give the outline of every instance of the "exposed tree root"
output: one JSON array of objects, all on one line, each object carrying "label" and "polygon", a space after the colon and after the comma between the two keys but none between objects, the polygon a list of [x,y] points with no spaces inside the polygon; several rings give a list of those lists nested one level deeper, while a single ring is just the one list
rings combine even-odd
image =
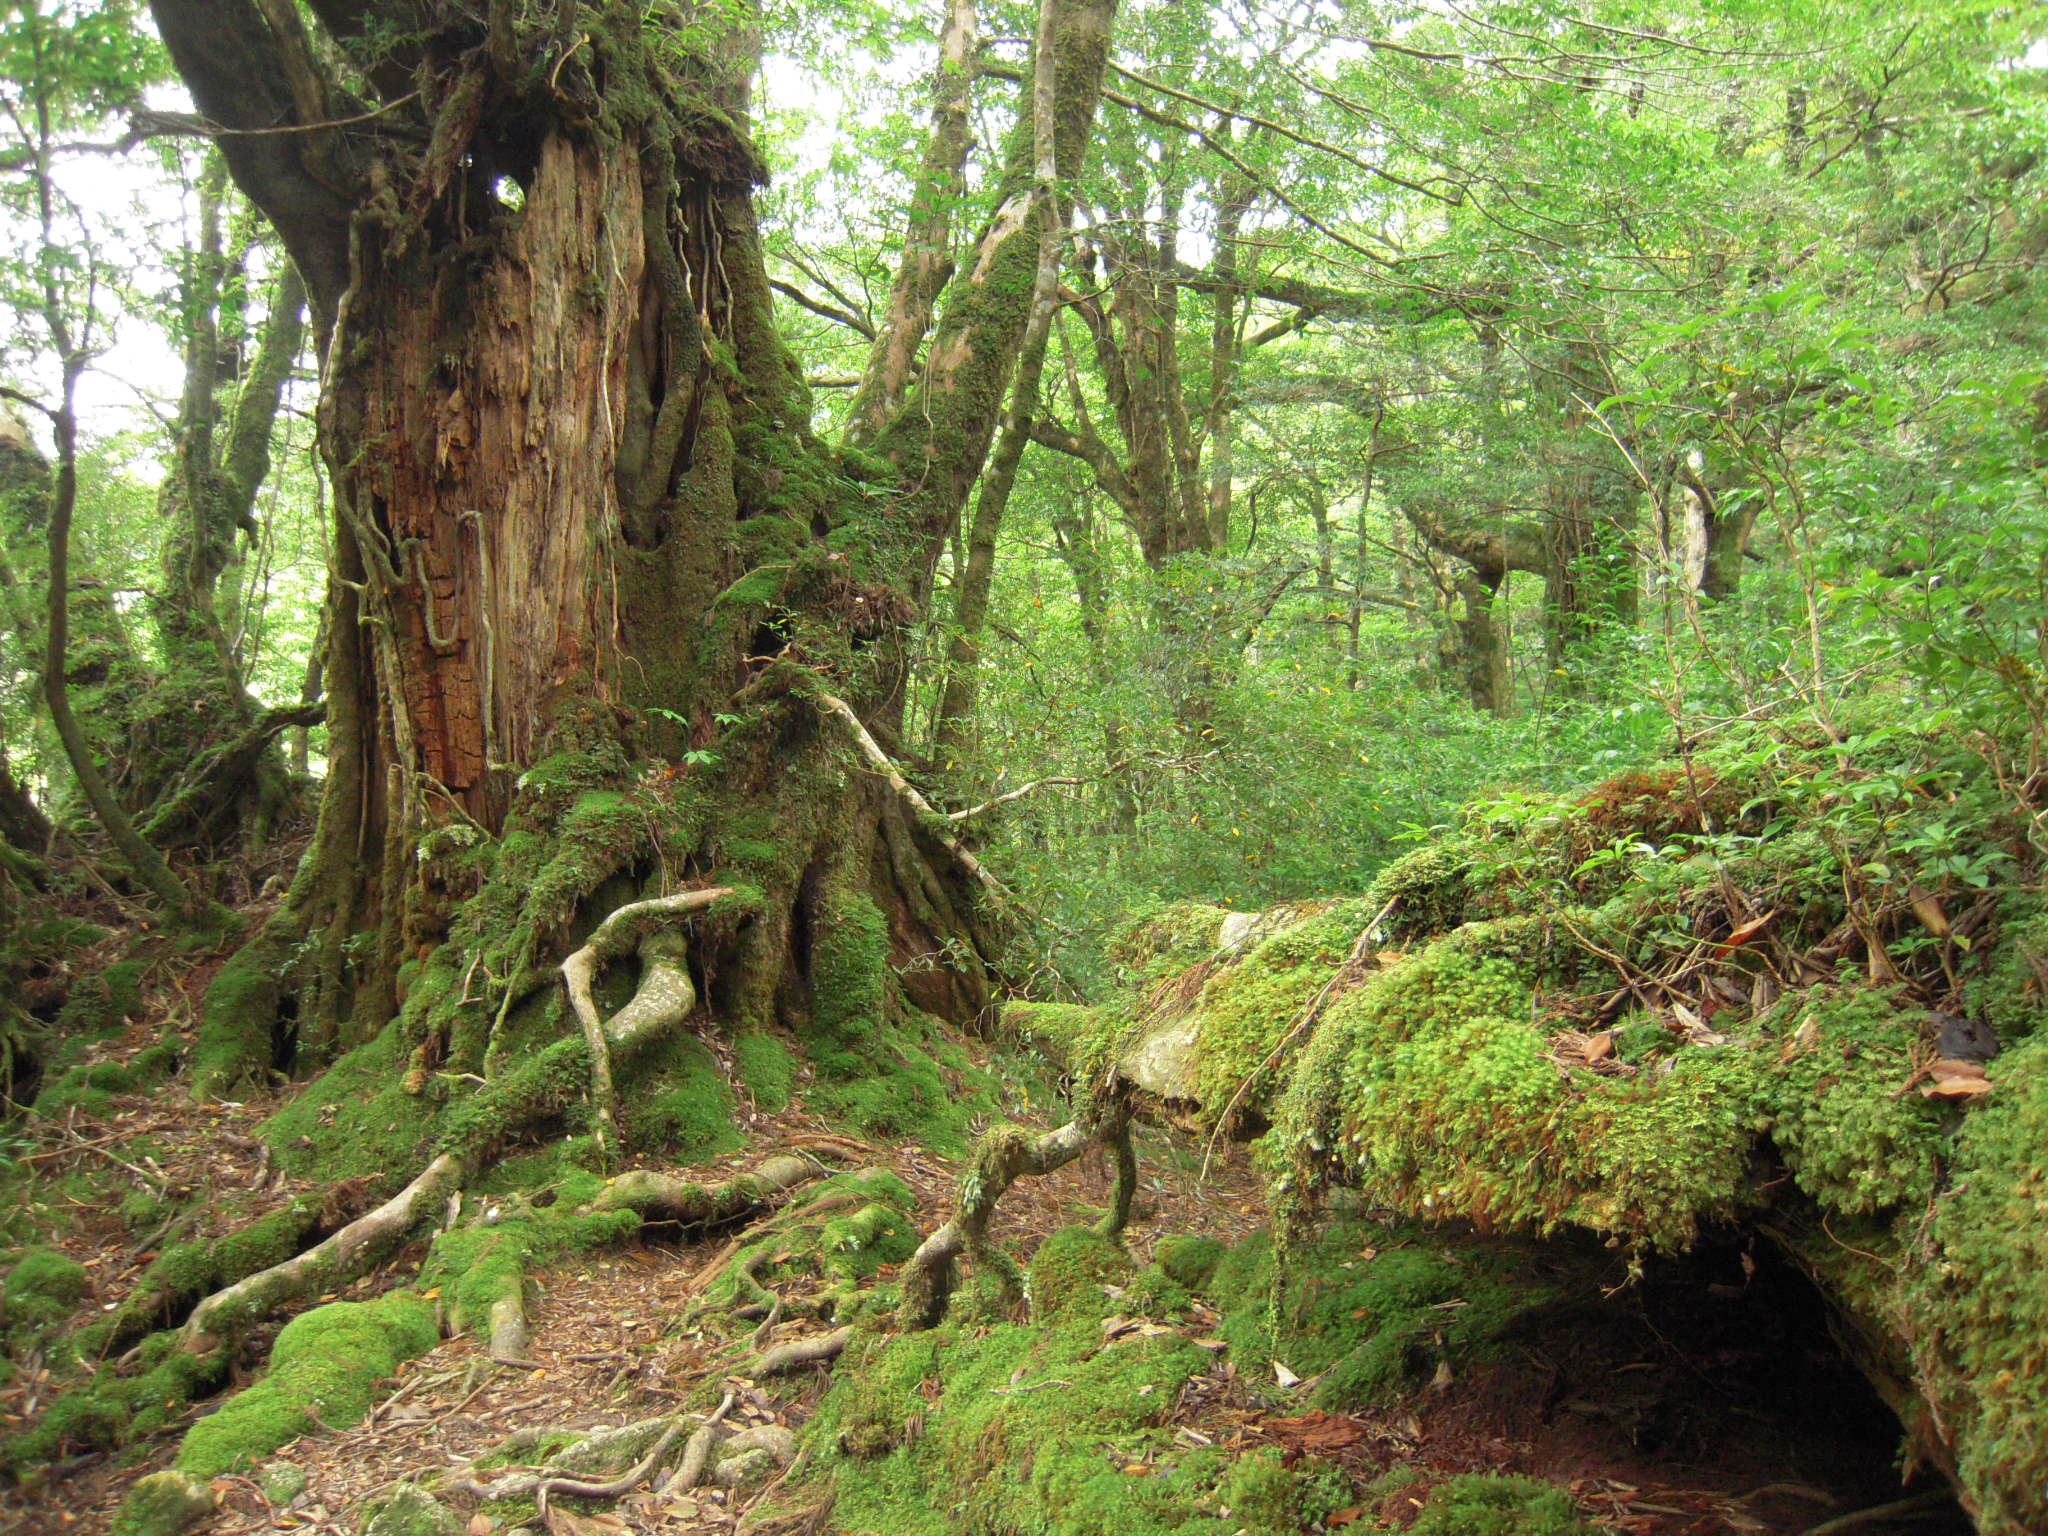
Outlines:
[{"label": "exposed tree root", "polygon": [[992,898],[1005,904],[1012,900],[1008,892],[948,829],[949,823],[904,776],[871,735],[850,705],[835,696],[821,692],[814,694],[817,705],[843,722],[860,752],[918,816],[920,822],[960,865]]},{"label": "exposed tree root", "polygon": [[828,1333],[779,1345],[757,1357],[746,1373],[757,1378],[785,1374],[808,1364],[827,1362],[835,1359],[843,1352],[851,1337],[851,1327],[842,1327]]},{"label": "exposed tree root", "polygon": [[489,1357],[494,1363],[523,1368],[535,1368],[539,1364],[529,1358],[531,1331],[525,1305],[525,1284],[523,1278],[493,1303],[489,1316]]},{"label": "exposed tree root", "polygon": [[1116,1183],[1111,1209],[1101,1228],[1107,1236],[1119,1234],[1127,1221],[1135,1188],[1136,1165],[1129,1134],[1130,1110],[1121,1098],[1100,1102],[1064,1126],[1033,1138],[1016,1125],[1002,1127],[986,1136],[971,1165],[961,1176],[954,1215],[928,1236],[904,1268],[898,1323],[907,1328],[930,1328],[942,1321],[957,1279],[957,1261],[963,1253],[1001,1280],[1013,1297],[1021,1294],[1022,1278],[1015,1263],[989,1240],[989,1227],[998,1201],[1020,1177],[1045,1175],[1078,1157],[1098,1141],[1110,1146],[1115,1154]]},{"label": "exposed tree root", "polygon": [[672,1221],[687,1225],[705,1225],[735,1219],[767,1204],[775,1198],[827,1171],[815,1158],[779,1153],[753,1168],[720,1183],[706,1184],[653,1170],[632,1170],[609,1181],[590,1209],[631,1209],[649,1221]]},{"label": "exposed tree root", "polygon": [[461,1182],[466,1172],[464,1160],[452,1153],[442,1153],[406,1187],[381,1206],[290,1259],[235,1282],[198,1303],[180,1331],[180,1344],[191,1353],[208,1354],[229,1336],[294,1299],[332,1288],[364,1272],[403,1238],[427,1211],[444,1200]]},{"label": "exposed tree root", "polygon": [[[679,934],[658,931],[662,921],[695,910],[733,892],[730,887],[707,887],[627,904],[608,915],[582,947],[563,960],[561,974],[589,1050],[594,1132],[600,1154],[609,1164],[619,1148],[616,1092],[612,1077],[612,1046],[630,1046],[683,1022],[696,1003],[695,989],[688,972],[686,948]],[[637,949],[644,967],[634,997],[608,1021],[600,1020],[593,994],[594,980],[604,964]]]},{"label": "exposed tree root", "polygon": [[[660,1464],[690,1427],[688,1415],[667,1416],[594,1432],[552,1453],[544,1467],[522,1470],[488,1482],[480,1480],[473,1465],[442,1485],[441,1491],[487,1501],[534,1497],[544,1519],[550,1497],[617,1498],[650,1479],[662,1492],[681,1493],[703,1485],[741,1486],[769,1465],[788,1466],[797,1452],[794,1434],[779,1425],[765,1425],[727,1435],[724,1422],[737,1396],[729,1390],[716,1408],[691,1431],[676,1470],[665,1478],[657,1476]],[[500,1455],[531,1450],[553,1432],[536,1427],[510,1436],[494,1449]],[[614,1465],[633,1457],[627,1469],[609,1478],[587,1475]]]}]

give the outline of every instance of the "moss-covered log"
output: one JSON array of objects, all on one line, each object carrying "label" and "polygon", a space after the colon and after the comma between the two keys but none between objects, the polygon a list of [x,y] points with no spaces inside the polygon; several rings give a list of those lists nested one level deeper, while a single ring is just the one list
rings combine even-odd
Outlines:
[{"label": "moss-covered log", "polygon": [[[2048,1318],[2037,1280],[2048,1242],[2036,1195],[2048,1182],[2040,1127],[2048,1123],[2048,1061],[2035,961],[2048,925],[2038,888],[2018,884],[1986,904],[1967,953],[1904,943],[1929,921],[1927,899],[1849,910],[1824,851],[1790,822],[1745,824],[1741,784],[1675,770],[1626,775],[1578,799],[1534,804],[1513,824],[1479,821],[1387,868],[1364,898],[1246,914],[1174,908],[1133,925],[1118,949],[1132,988],[1112,1006],[1011,1005],[1005,1018],[1096,1081],[1214,1130],[1232,1101],[1274,1128],[1262,1148],[1279,1208],[1304,1225],[1332,1186],[1350,1186],[1372,1207],[1424,1221],[1462,1220],[1499,1231],[1590,1230],[1641,1256],[1680,1251],[1732,1226],[1767,1237],[1816,1283],[1858,1365],[1902,1420],[1912,1458],[1946,1470],[1982,1532],[2016,1536],[2048,1522],[2048,1375],[2039,1356]],[[1670,865],[1589,857],[1618,838],[1710,846],[1715,857]],[[1641,938],[1680,922],[1695,939],[1661,952]],[[1385,925],[1385,948],[1363,965],[1359,939]],[[1917,970],[1868,957],[1916,954]]]}]

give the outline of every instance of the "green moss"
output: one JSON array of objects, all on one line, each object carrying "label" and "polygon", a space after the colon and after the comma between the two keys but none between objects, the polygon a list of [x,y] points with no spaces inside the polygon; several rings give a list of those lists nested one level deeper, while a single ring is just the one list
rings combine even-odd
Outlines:
[{"label": "green moss", "polygon": [[1283,1196],[1334,1162],[1359,1183],[1370,1198],[1400,1213],[1547,1230],[1569,1222],[1666,1250],[1687,1247],[1703,1220],[1732,1211],[1742,1189],[1761,1107],[1763,1067],[1756,1052],[1737,1046],[1687,1047],[1668,1070],[1627,1079],[1564,1075],[1549,1058],[1548,1038],[1531,1023],[1531,985],[1517,966],[1488,953],[1488,924],[1438,941],[1335,1001],[1302,1055],[1276,1115],[1281,1144],[1295,1149],[1295,1170],[1280,1181]]},{"label": "green moss", "polygon": [[1223,921],[1232,915],[1227,909],[1197,902],[1173,903],[1136,914],[1110,938],[1109,954],[1134,982],[1149,981],[1177,973],[1214,955]]},{"label": "green moss", "polygon": [[812,969],[812,1020],[814,1028],[834,1043],[861,1039],[875,1031],[882,1019],[888,987],[887,924],[881,912],[864,893],[844,896],[833,908],[815,939]]},{"label": "green moss", "polygon": [[1170,1234],[1157,1239],[1153,1248],[1153,1259],[1173,1281],[1191,1291],[1205,1291],[1219,1264],[1229,1250],[1226,1244],[1215,1238],[1193,1235]]},{"label": "green moss", "polygon": [[751,1029],[738,1032],[732,1043],[735,1074],[758,1110],[773,1114],[786,1107],[792,1096],[796,1079],[797,1063],[787,1045],[778,1037],[764,1030]]},{"label": "green moss", "polygon": [[1439,1485],[1409,1531],[1410,1536],[1594,1536],[1594,1528],[1580,1520],[1568,1492],[1528,1478],[1490,1474],[1468,1474],[1454,1477]]},{"label": "green moss", "polygon": [[330,1181],[373,1174],[402,1180],[424,1163],[423,1151],[434,1124],[435,1101],[426,1096],[406,1093],[404,1083],[410,1052],[402,1020],[395,1020],[369,1042],[342,1057],[267,1120],[261,1133],[282,1168],[299,1177]]},{"label": "green moss", "polygon": [[126,1019],[141,1015],[141,983],[147,967],[143,960],[127,959],[109,964],[96,975],[75,981],[56,1020],[55,1031],[61,1040],[102,1037],[118,1031]]},{"label": "green moss", "polygon": [[226,1096],[248,1081],[261,1081],[273,1064],[272,1034],[285,970],[290,960],[286,929],[268,926],[242,947],[218,970],[205,992],[190,1073],[194,1095]]},{"label": "green moss", "polygon": [[1355,1409],[1391,1400],[1429,1380],[1440,1363],[1459,1364],[1494,1350],[1522,1315],[1555,1299],[1550,1291],[1528,1280],[1524,1255],[1503,1244],[1466,1240],[1453,1248],[1427,1228],[1341,1219],[1282,1248],[1264,1231],[1248,1236],[1217,1264],[1209,1289],[1223,1315],[1219,1329],[1242,1371],[1276,1360],[1301,1377],[1320,1376],[1314,1401],[1331,1409]]},{"label": "green moss", "polygon": [[1440,933],[1458,926],[1467,918],[1473,861],[1456,842],[1432,842],[1412,850],[1381,871],[1367,892],[1366,902],[1377,911],[1394,903],[1386,923],[1389,936],[1404,939]]},{"label": "green moss", "polygon": [[1221,1497],[1231,1516],[1255,1532],[1287,1536],[1316,1527],[1329,1515],[1351,1503],[1349,1482],[1336,1466],[1310,1458],[1292,1467],[1285,1463],[1280,1452],[1270,1447],[1255,1450],[1235,1461],[1221,1486]]},{"label": "green moss", "polygon": [[1995,1090],[1987,1100],[1955,1115],[1950,1179],[1925,1214],[1916,1208],[1901,1214],[1902,1250],[1909,1260],[1898,1289],[1930,1399],[1954,1428],[1961,1479],[1982,1531],[2031,1531],[2048,1527],[2048,1289],[2040,1280],[2048,1265],[2048,1140],[2048,1034],[2037,1034],[2005,1052],[1990,1065]]},{"label": "green moss", "polygon": [[357,1422],[375,1402],[379,1382],[394,1373],[400,1363],[433,1347],[440,1337],[432,1304],[412,1292],[398,1291],[369,1302],[335,1302],[304,1313],[287,1324],[272,1347],[267,1375],[192,1428],[179,1448],[176,1468],[203,1478],[249,1465],[301,1434],[345,1428]]},{"label": "green moss", "polygon": [[1097,1536],[1106,1529],[1144,1536],[1166,1531],[1228,1536],[1243,1525],[1217,1514],[1216,1484],[1227,1468],[1215,1451],[1175,1444],[1167,1424],[1183,1382],[1208,1366],[1208,1355],[1175,1332],[1121,1336],[1106,1343],[1093,1317],[1061,1324],[855,1337],[806,1433],[819,1473],[836,1487],[833,1528],[866,1536],[987,1536],[1023,1530],[1055,1536]]},{"label": "green moss", "polygon": [[1106,1295],[1105,1287],[1120,1287],[1132,1277],[1133,1262],[1118,1244],[1087,1226],[1070,1226],[1048,1235],[1040,1244],[1028,1264],[1029,1293],[1035,1318],[1055,1320],[1070,1316],[1103,1317],[1119,1309],[1119,1303]]},{"label": "green moss", "polygon": [[703,1043],[688,1035],[672,1034],[647,1047],[636,1064],[634,1088],[621,1104],[621,1129],[629,1145],[645,1151],[659,1151],[682,1164],[701,1161],[741,1147],[746,1139],[736,1120],[734,1098],[718,1061]]},{"label": "green moss", "polygon": [[212,1513],[215,1503],[207,1481],[175,1469],[149,1474],[138,1480],[125,1498],[110,1527],[110,1536],[176,1536]]},{"label": "green moss", "polygon": [[445,1231],[435,1239],[420,1273],[423,1284],[439,1289],[452,1331],[481,1330],[488,1326],[491,1308],[502,1298],[519,1290],[530,1268],[558,1257],[613,1242],[639,1229],[640,1217],[630,1210],[580,1211],[598,1196],[603,1180],[596,1174],[580,1170],[566,1175],[549,1206],[537,1208],[510,1197],[483,1221]]},{"label": "green moss", "polygon": [[1944,1143],[1941,1110],[1918,1094],[1898,1094],[1914,1070],[1922,1011],[1903,1011],[1882,991],[1859,990],[1835,994],[1811,992],[1780,1013],[1776,1022],[1785,1038],[1770,1088],[1771,1132],[1801,1188],[1828,1210],[1848,1215],[1870,1215],[1903,1205],[1923,1207],[1935,1190]]},{"label": "green moss", "polygon": [[79,1301],[87,1291],[89,1276],[84,1266],[53,1249],[37,1248],[22,1252],[6,1273],[4,1295],[10,1310],[25,1302],[38,1301],[57,1303],[67,1307]]}]

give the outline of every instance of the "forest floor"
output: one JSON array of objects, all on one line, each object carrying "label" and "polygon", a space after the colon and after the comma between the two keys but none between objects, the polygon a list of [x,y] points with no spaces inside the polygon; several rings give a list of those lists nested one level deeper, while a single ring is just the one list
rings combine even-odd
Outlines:
[{"label": "forest floor", "polygon": [[[1832,1346],[1813,1292],[1731,1245],[1661,1268],[1623,1291],[1614,1255],[1560,1249],[1546,1280],[1568,1297],[1527,1327],[1504,1356],[1383,1410],[1348,1416],[1304,1408],[1309,1385],[1277,1381],[1267,1362],[1236,1362],[1200,1307],[1183,1326],[1216,1360],[1187,1386],[1169,1421],[1183,1441],[1327,1460],[1346,1473],[1361,1499],[1328,1525],[1401,1530],[1417,1516],[1433,1483],[1466,1471],[1518,1472],[1568,1489],[1586,1520],[1615,1536],[1796,1536],[1844,1514],[1897,1499],[1897,1428]],[[624,1424],[675,1411],[716,1365],[702,1336],[674,1332],[686,1301],[731,1255],[730,1233],[667,1236],[657,1225],[634,1242],[538,1271],[530,1369],[492,1364],[480,1339],[458,1335],[405,1365],[362,1423],[289,1443],[274,1460],[304,1472],[303,1487],[281,1498],[278,1474],[218,1480],[219,1511],[202,1529],[224,1536],[269,1532],[354,1534],[362,1501],[392,1484],[456,1471],[515,1431]],[[282,1201],[310,1189],[278,1175],[256,1131],[282,1099],[195,1103],[177,1085],[26,1125],[29,1161],[57,1214],[49,1240],[92,1276],[79,1317],[116,1305],[163,1243],[199,1236],[228,1193]],[[1203,1147],[1181,1134],[1149,1127],[1140,1133],[1141,1193],[1127,1241],[1141,1263],[1157,1236],[1190,1232],[1234,1242],[1267,1220],[1261,1183],[1243,1148],[1223,1148],[1203,1177]],[[169,1464],[182,1431],[218,1398],[128,1454],[76,1457],[31,1487],[0,1489],[0,1532],[103,1532],[134,1479]],[[632,1492],[602,1513],[552,1512],[549,1536],[728,1532],[768,1491]],[[1015,1189],[1002,1207],[1001,1240],[1021,1257],[1050,1231],[1096,1216],[1110,1197],[1110,1169],[1094,1155]],[[802,1425],[827,1387],[827,1367],[764,1384],[733,1378],[732,1423]],[[916,1192],[922,1231],[945,1219],[958,1164],[914,1144],[869,1147],[863,1161],[895,1172]],[[115,1062],[178,1029],[204,977],[155,988],[149,1009],[97,1052]],[[801,1096],[779,1115],[752,1114],[747,1150],[695,1171],[707,1180],[740,1170],[777,1146],[832,1129],[804,1111]],[[0,1389],[0,1434],[32,1421],[55,1387],[32,1357]],[[411,1279],[425,1250],[417,1243],[340,1294],[364,1298]],[[118,1209],[138,1189],[190,1214],[140,1235]],[[239,1387],[265,1356],[275,1326],[249,1341]],[[1404,1467],[1413,1475],[1396,1493],[1367,1491]],[[818,1326],[798,1321],[775,1330],[778,1344]],[[1922,1532],[1968,1531],[1953,1519],[1911,1527]],[[500,1529],[479,1512],[469,1536]]]}]

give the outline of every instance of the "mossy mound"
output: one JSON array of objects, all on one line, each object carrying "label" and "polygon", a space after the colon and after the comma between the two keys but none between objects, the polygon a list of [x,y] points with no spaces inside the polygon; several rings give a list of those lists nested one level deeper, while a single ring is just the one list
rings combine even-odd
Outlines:
[{"label": "mossy mound", "polygon": [[[1233,1098],[1274,1125],[1261,1147],[1277,1209],[1300,1224],[1336,1186],[1399,1218],[1538,1235],[1579,1228],[1641,1255],[1690,1249],[1706,1229],[1757,1223],[1811,1274],[1870,1347],[1872,1376],[1911,1384],[1901,1406],[1915,1451],[1952,1470],[1981,1529],[2004,1536],[2048,1527],[2048,1304],[2037,1278],[2048,1260],[2048,1032],[2039,1029],[2048,920],[2038,888],[2016,880],[2018,835],[1974,760],[1947,738],[1892,730],[1838,742],[1794,774],[1784,742],[1702,763],[1630,773],[1572,798],[1508,794],[1469,809],[1451,834],[1389,866],[1364,899],[1235,917],[1176,908],[1141,920],[1126,941],[1127,989],[1092,1008],[1013,1007],[1012,1022],[1072,1060],[1107,1061],[1142,1088],[1168,1043],[1178,1086],[1213,1126]],[[1329,1371],[1320,1389],[1333,1404],[1375,1396],[1412,1373],[1397,1322],[1374,1349],[1341,1361],[1306,1328],[1294,1372]],[[2003,1039],[1994,1058],[1934,1065],[1960,1008]],[[1275,1297],[1333,1283],[1317,1242],[1298,1241],[1273,1280]],[[1391,1292],[1428,1295],[1430,1266],[1411,1255],[1371,1266]],[[1346,965],[1356,935],[1386,913],[1374,963]],[[1225,1291],[1248,1258],[1234,1253],[1207,1283]],[[1965,907],[1975,925],[1965,945],[1951,931]]]},{"label": "mossy mound", "polygon": [[321,1429],[335,1430],[355,1425],[376,1401],[378,1384],[405,1361],[433,1347],[440,1337],[432,1303],[409,1291],[398,1291],[368,1302],[334,1302],[301,1314],[286,1325],[272,1347],[265,1376],[194,1426],[182,1440],[176,1469],[202,1478],[251,1465],[290,1440]]},{"label": "mossy mound", "polygon": [[1441,1366],[1457,1367],[1494,1349],[1520,1319],[1556,1298],[1529,1270],[1525,1253],[1507,1243],[1452,1238],[1424,1226],[1341,1218],[1283,1245],[1269,1229],[1254,1233],[1223,1256],[1203,1290],[1223,1314],[1220,1330],[1241,1370],[1268,1377],[1276,1364],[1314,1382],[1313,1402],[1331,1410],[1353,1410],[1393,1400],[1428,1382]]},{"label": "mossy mound", "polygon": [[1107,1529],[1144,1536],[1171,1531],[1196,1536],[1230,1536],[1245,1523],[1222,1516],[1218,1490],[1229,1460],[1213,1448],[1179,1445],[1165,1427],[1182,1383],[1210,1365],[1209,1355],[1173,1331],[1105,1338],[1097,1316],[1079,1316],[1059,1324],[963,1330],[953,1325],[926,1333],[868,1336],[851,1345],[807,1434],[818,1476],[831,1478],[835,1492],[833,1528],[871,1536],[984,1536],[1027,1529],[1053,1536],[1095,1536]]}]

